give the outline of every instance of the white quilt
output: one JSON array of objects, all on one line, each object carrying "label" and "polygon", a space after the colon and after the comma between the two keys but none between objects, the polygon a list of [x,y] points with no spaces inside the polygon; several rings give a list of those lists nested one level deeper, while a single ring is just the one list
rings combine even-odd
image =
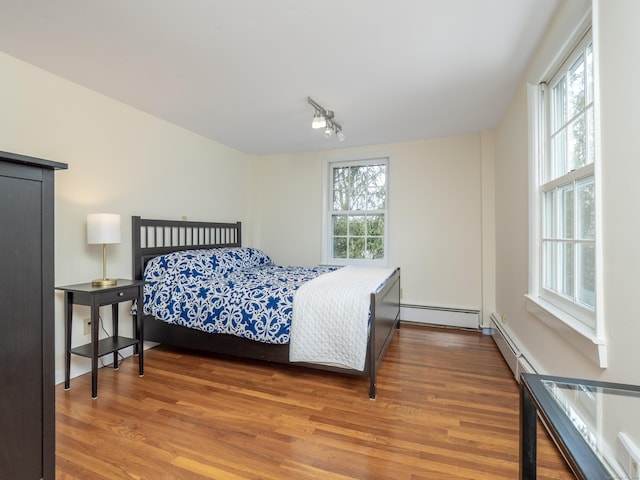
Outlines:
[{"label": "white quilt", "polygon": [[302,285],[295,293],[290,334],[290,362],[307,362],[353,369],[360,371],[364,370],[369,330],[369,317],[370,297],[393,272],[393,268],[376,268],[347,266],[330,273],[324,274]]}]

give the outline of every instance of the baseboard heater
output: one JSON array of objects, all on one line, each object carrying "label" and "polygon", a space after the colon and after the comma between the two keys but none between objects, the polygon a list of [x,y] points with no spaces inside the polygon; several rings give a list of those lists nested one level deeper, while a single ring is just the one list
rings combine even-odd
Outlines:
[{"label": "baseboard heater", "polygon": [[400,309],[400,317],[402,321],[424,324],[453,327],[472,329],[476,330],[480,328],[480,312],[476,310],[458,309],[442,307],[426,306],[419,305],[401,304]]},{"label": "baseboard heater", "polygon": [[491,334],[493,339],[509,367],[512,371],[518,382],[521,373],[538,373],[538,371],[530,362],[524,352],[522,352],[518,344],[509,332],[507,327],[503,323],[493,312],[490,317],[491,319]]}]

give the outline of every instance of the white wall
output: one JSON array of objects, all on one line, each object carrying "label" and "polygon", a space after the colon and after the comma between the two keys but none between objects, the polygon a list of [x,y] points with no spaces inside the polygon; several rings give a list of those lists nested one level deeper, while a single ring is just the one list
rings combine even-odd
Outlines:
[{"label": "white wall", "polygon": [[[108,275],[112,277],[131,278],[131,214],[149,218],[176,218],[186,216],[192,220],[243,221],[246,234],[251,237],[251,226],[249,221],[247,180],[251,161],[250,157],[170,124],[27,64],[0,52],[0,77],[2,81],[0,92],[0,150],[69,163],[69,170],[56,172],[55,284],[62,285],[85,282],[102,275],[101,246],[86,244],[85,217],[87,213],[119,213],[122,217],[122,244],[108,246]],[[56,292],[56,380],[63,379],[64,334],[62,293]],[[88,343],[88,337],[83,336],[80,319],[90,316],[88,307],[75,307],[73,345]],[[73,356],[72,374],[89,371],[89,360]],[[124,335],[131,331],[130,317],[124,304],[120,310],[121,328]],[[106,328],[110,328],[110,309],[102,309]]]},{"label": "white wall", "polygon": [[255,160],[253,181],[254,201],[252,209],[255,219],[253,243],[268,252],[277,263],[305,265],[317,264],[321,261],[322,163],[324,158],[356,158],[360,155],[389,154],[392,162],[390,172],[393,264],[402,268],[403,303],[408,304],[481,310],[482,304],[482,233],[481,229],[482,207],[482,151],[480,134],[457,137],[332,151],[262,157]]},{"label": "white wall", "polygon": [[[637,140],[637,113],[640,108],[640,94],[637,88],[637,80],[640,76],[640,65],[630,53],[640,49],[640,2],[633,0],[594,0],[594,45],[600,61],[601,146],[601,191],[597,193],[602,198],[603,270],[604,289],[598,300],[599,309],[603,309],[608,347],[608,368],[602,369],[573,347],[526,310],[524,295],[527,291],[528,271],[528,197],[527,130],[527,104],[525,83],[521,86],[496,130],[496,292],[497,314],[506,316],[506,324],[544,373],[640,384],[640,351],[637,347],[640,331],[636,310],[637,287],[640,274],[640,229],[636,221],[640,216],[640,145]],[[570,33],[566,24],[559,23],[547,34],[546,42],[552,42]],[[565,7],[576,7],[576,1]],[[531,68],[540,68],[534,62]]]},{"label": "white wall", "polygon": [[640,74],[640,63],[635,55],[629,56],[629,52],[639,52],[640,45],[640,2],[632,0],[595,0],[596,22],[601,63],[600,67],[603,219],[604,251],[603,278],[605,289],[602,301],[609,345],[609,367],[606,378],[640,385],[640,349],[638,345],[640,338],[640,324],[636,304],[640,273],[640,147],[638,140],[638,112],[640,108],[640,92],[637,85]]}]

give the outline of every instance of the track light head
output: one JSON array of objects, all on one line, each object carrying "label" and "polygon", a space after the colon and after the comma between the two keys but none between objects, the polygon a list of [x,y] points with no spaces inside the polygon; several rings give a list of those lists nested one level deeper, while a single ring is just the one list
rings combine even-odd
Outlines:
[{"label": "track light head", "polygon": [[315,129],[325,128],[326,126],[326,119],[325,117],[320,111],[316,110],[312,122],[312,128]]},{"label": "track light head", "polygon": [[324,134],[326,138],[330,138],[335,133],[339,141],[344,141],[345,137],[344,133],[342,133],[342,126],[333,120],[334,116],[334,112],[330,110],[326,110],[311,98],[307,96],[308,103],[313,106],[315,110],[311,125],[313,129],[324,129]]}]

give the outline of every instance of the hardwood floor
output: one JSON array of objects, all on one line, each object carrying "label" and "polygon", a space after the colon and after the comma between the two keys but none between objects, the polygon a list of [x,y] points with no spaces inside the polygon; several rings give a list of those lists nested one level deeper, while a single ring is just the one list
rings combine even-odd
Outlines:
[{"label": "hardwood floor", "polygon": [[[56,471],[58,480],[171,479],[389,479],[433,480],[444,479],[518,479],[518,386],[490,337],[479,333],[403,324],[390,346],[379,374],[377,400],[368,400],[368,379],[256,362],[227,360],[160,347],[145,352],[145,377],[139,378],[135,358],[124,359],[118,371],[108,368],[99,370],[99,399],[90,399],[90,373],[71,380],[71,391],[56,386]],[[538,479],[574,479],[550,440],[539,427]]]}]

